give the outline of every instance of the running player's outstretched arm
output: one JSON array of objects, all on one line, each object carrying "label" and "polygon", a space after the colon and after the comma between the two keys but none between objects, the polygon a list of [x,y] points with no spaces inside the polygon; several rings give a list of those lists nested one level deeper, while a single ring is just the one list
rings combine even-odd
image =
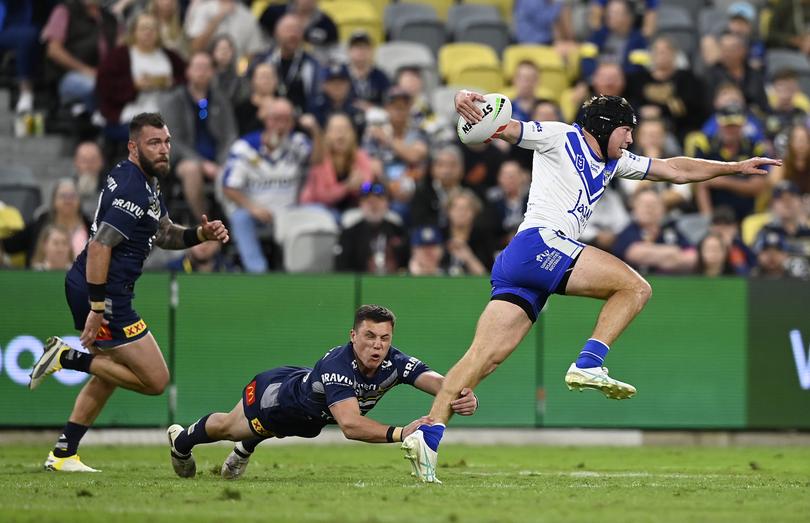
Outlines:
[{"label": "running player's outstretched arm", "polygon": [[755,175],[764,175],[769,172],[763,168],[770,165],[782,165],[782,160],[777,160],[764,157],[756,157],[738,162],[726,162],[692,158],[688,157],[674,157],[667,159],[652,159],[647,179],[653,181],[666,181],[678,184],[700,182],[721,176],[734,174]]},{"label": "running player's outstretched arm", "polygon": [[206,241],[215,240],[225,243],[229,240],[228,231],[219,219],[209,223],[206,215],[203,215],[203,220],[201,225],[195,228],[188,228],[174,224],[167,215],[163,215],[160,219],[159,228],[154,241],[156,245],[164,249],[171,250],[176,250],[185,249]]},{"label": "running player's outstretched arm", "polygon": [[395,427],[384,425],[362,415],[356,398],[348,398],[328,406],[330,411],[347,439],[357,440],[372,443],[382,443],[399,442],[416,430],[419,425],[428,422],[428,417],[423,417],[415,420],[405,427]]},{"label": "running player's outstretched arm", "polygon": [[[478,399],[470,388],[466,387],[462,389],[459,397],[451,402],[451,406],[455,414],[467,416],[474,414],[478,407]],[[444,376],[434,371],[427,371],[423,373],[414,381],[413,386],[434,396],[438,393],[444,380]]]}]

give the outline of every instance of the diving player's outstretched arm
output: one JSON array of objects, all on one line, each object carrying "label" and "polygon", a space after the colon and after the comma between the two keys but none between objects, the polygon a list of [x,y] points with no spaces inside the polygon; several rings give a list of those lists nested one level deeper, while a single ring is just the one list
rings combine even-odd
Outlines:
[{"label": "diving player's outstretched arm", "polygon": [[[480,121],[483,116],[482,112],[475,104],[476,100],[482,102],[486,100],[481,94],[466,90],[460,90],[456,95],[454,100],[457,113],[465,119],[469,123],[476,123]],[[506,129],[497,136],[499,138],[511,144],[515,144],[519,141],[521,134],[521,123],[516,120],[510,120]]]},{"label": "diving player's outstretched arm", "polygon": [[764,157],[756,157],[738,162],[726,162],[685,157],[674,157],[667,159],[652,159],[647,179],[653,181],[667,181],[672,183],[681,184],[699,182],[721,176],[734,174],[755,175],[765,175],[769,172],[763,168],[770,165],[782,165],[782,160],[773,159]]},{"label": "diving player's outstretched arm", "polygon": [[396,427],[384,425],[362,415],[359,406],[357,399],[352,397],[332,404],[329,408],[344,435],[348,439],[357,440],[372,443],[382,443],[399,442],[412,433],[422,424],[431,422],[431,419],[425,416],[414,421],[404,427]]},{"label": "diving player's outstretched arm", "polygon": [[195,228],[187,228],[173,223],[167,215],[163,215],[160,220],[159,224],[159,228],[154,241],[156,245],[164,249],[171,250],[176,250],[185,249],[203,242],[216,240],[226,244],[229,240],[228,230],[220,220],[209,222],[207,216],[203,214],[201,225]]}]

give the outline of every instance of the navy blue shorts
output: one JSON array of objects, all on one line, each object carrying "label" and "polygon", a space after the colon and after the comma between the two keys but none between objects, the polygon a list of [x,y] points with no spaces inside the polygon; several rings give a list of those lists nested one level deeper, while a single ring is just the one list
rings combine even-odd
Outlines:
[{"label": "navy blue shorts", "polygon": [[243,390],[242,401],[244,413],[254,434],[262,438],[295,436],[309,438],[317,436],[326,424],[322,418],[309,416],[299,410],[288,396],[289,392],[286,388],[282,389],[283,384],[290,379],[297,380],[309,373],[311,369],[303,367],[285,366],[268,370],[257,375],[253,379]]},{"label": "navy blue shorts", "polygon": [[[101,327],[96,338],[95,345],[100,349],[109,349],[132,342],[144,337],[149,331],[145,322],[132,307],[132,301],[134,297],[133,285],[125,286],[108,284],[107,289],[105,318],[110,324]],[[80,331],[84,329],[87,317],[90,311],[89,299],[86,281],[73,275],[71,270],[65,278],[65,290],[67,301],[74,320],[74,327]]]},{"label": "navy blue shorts", "polygon": [[569,238],[559,232],[546,228],[530,228],[518,233],[495,261],[491,276],[491,299],[509,301],[523,308],[533,323],[550,295],[563,289],[559,289],[561,283],[585,245]]}]

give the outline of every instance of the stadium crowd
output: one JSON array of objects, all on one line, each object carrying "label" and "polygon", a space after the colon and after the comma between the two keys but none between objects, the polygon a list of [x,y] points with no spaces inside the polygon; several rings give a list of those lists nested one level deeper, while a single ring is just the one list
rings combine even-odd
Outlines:
[{"label": "stadium crowd", "polygon": [[0,0],[0,45],[2,77],[15,94],[12,107],[19,119],[38,111],[46,113],[46,132],[62,132],[75,140],[74,174],[58,182],[46,204],[31,216],[22,216],[4,196],[0,174],[0,266],[64,271],[86,242],[105,171],[125,157],[128,120],[142,111],[161,111],[172,134],[172,173],[161,186],[175,220],[197,222],[202,214],[225,220],[235,241],[223,250],[215,241],[201,244],[172,259],[156,251],[146,267],[184,271],[278,271],[333,270],[386,274],[441,275],[486,274],[521,222],[530,183],[532,153],[499,141],[464,148],[456,137],[452,93],[460,87],[503,92],[512,98],[514,119],[575,121],[580,104],[594,93],[627,97],[640,116],[632,152],[660,158],[681,154],[727,161],[763,154],[785,159],[766,176],[727,176],[687,187],[614,178],[581,239],[614,253],[642,273],[810,277],[810,5],[808,1],[525,0],[392,2],[375,0],[253,0],[84,0],[48,1]]}]

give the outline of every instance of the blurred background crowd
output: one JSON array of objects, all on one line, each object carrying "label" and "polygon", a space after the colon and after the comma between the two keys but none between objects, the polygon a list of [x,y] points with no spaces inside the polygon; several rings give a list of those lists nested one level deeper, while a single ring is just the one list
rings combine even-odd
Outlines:
[{"label": "blurred background crowd", "polygon": [[641,156],[668,157],[681,154],[730,161],[763,154],[785,159],[766,176],[730,176],[686,186],[613,179],[581,240],[613,253],[644,274],[691,274],[810,278],[810,0],[707,1],[703,0],[441,0],[430,1],[342,0],[243,1],[235,0],[0,0],[0,267],[63,271],[84,246],[107,170],[126,157],[127,125],[135,113],[160,110],[172,132],[172,172],[161,184],[174,222],[196,224],[203,214],[226,221],[234,241],[224,246],[209,242],[177,254],[155,249],[146,268],[183,271],[306,272],[338,271],[424,275],[484,275],[515,232],[525,212],[533,154],[499,141],[463,148],[457,139],[453,95],[460,87],[509,95],[515,119],[575,121],[580,104],[592,94],[622,95],[632,103],[640,117],[632,150]]}]

